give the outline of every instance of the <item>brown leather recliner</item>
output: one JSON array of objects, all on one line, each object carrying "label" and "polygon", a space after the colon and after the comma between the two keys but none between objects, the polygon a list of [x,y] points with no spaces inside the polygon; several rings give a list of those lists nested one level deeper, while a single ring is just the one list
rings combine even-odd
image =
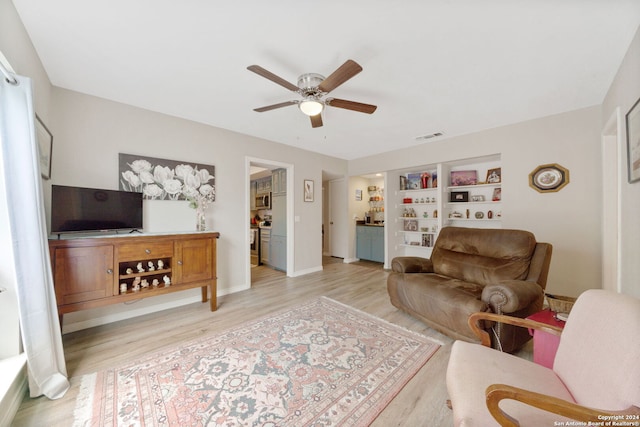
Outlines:
[{"label": "brown leather recliner", "polygon": [[[534,234],[521,230],[445,227],[440,231],[430,259],[415,257],[397,257],[392,260],[392,269],[387,282],[391,303],[396,307],[423,321],[435,329],[455,339],[478,342],[477,338],[468,325],[467,320],[471,313],[486,311],[524,318],[542,309],[552,250],[551,244],[536,242]],[[494,347],[509,352],[517,350],[531,338],[526,329],[504,324],[495,325],[487,324],[486,328],[491,329]]]}]

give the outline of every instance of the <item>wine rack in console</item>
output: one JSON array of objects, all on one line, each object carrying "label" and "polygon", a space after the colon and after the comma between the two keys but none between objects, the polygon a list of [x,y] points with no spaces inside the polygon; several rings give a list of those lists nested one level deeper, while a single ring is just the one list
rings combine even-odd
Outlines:
[{"label": "wine rack in console", "polygon": [[199,233],[75,238],[49,241],[56,296],[60,316],[66,313],[143,298],[199,287],[202,293],[202,303],[210,299],[211,312],[217,309],[217,287],[216,245],[219,232]]}]

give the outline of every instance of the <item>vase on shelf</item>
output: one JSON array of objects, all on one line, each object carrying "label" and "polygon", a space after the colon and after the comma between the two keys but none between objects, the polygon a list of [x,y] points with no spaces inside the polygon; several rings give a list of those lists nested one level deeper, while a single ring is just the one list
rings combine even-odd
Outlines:
[{"label": "vase on shelf", "polygon": [[196,207],[196,230],[199,231],[206,231],[206,217],[204,208],[200,207]]}]

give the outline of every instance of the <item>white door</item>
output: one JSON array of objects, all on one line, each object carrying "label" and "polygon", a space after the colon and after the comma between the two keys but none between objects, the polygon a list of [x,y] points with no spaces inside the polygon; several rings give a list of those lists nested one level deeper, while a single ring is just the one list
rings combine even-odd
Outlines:
[{"label": "white door", "polygon": [[346,196],[346,179],[329,180],[329,223],[328,230],[330,246],[330,256],[341,258],[346,258],[348,233],[346,219],[347,215]]}]

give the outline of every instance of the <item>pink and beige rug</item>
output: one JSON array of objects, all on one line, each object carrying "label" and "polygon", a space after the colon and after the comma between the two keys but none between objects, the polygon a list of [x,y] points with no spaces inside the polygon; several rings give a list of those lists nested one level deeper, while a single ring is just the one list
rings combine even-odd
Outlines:
[{"label": "pink and beige rug", "polygon": [[75,411],[75,426],[334,426],[339,425],[362,426],[370,424],[402,388],[439,348],[439,344],[427,337],[407,330],[323,296],[296,308],[274,314],[143,358],[128,365],[84,376]]}]

